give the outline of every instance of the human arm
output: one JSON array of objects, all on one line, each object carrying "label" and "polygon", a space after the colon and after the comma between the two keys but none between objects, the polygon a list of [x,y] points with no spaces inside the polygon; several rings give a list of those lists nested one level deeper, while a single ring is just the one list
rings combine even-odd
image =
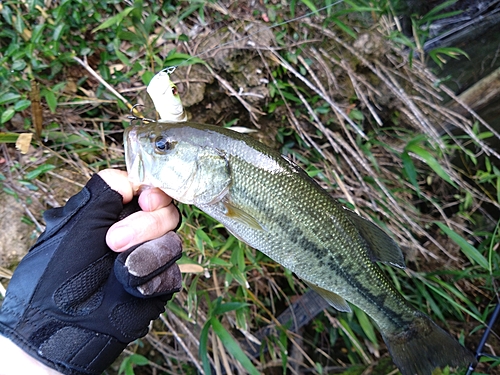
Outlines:
[{"label": "human arm", "polygon": [[22,374],[45,375],[60,375],[61,373],[45,365],[28,354],[13,342],[9,339],[1,335],[0,336],[0,353],[2,353],[2,360],[0,364],[0,375],[17,375]]}]

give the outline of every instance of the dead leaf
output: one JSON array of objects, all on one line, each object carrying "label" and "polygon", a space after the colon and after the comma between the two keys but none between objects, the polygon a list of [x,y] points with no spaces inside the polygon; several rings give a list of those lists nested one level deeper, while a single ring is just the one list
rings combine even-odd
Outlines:
[{"label": "dead leaf", "polygon": [[29,149],[33,134],[31,133],[20,133],[15,145],[17,150],[19,150],[22,154],[26,154],[29,150]]},{"label": "dead leaf", "polygon": [[204,272],[204,268],[201,266],[194,264],[180,264],[179,266],[181,273],[202,273]]},{"label": "dead leaf", "polygon": [[74,94],[76,93],[78,88],[77,85],[76,81],[72,78],[68,78],[67,81],[65,88],[64,87],[65,92],[72,94]]},{"label": "dead leaf", "polygon": [[123,70],[125,67],[125,65],[123,64],[114,64],[109,67],[110,73],[111,74],[113,74],[118,71],[118,72]]}]

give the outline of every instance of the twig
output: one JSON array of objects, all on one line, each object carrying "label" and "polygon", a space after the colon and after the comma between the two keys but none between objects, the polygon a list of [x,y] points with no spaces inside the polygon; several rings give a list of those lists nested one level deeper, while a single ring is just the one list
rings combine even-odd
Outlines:
[{"label": "twig", "polygon": [[[440,139],[434,128],[427,122],[425,117],[415,105],[408,97],[408,96],[391,74],[386,67],[377,60],[374,61],[378,69],[363,56],[354,49],[353,47],[346,43],[329,30],[323,28],[310,22],[307,22],[308,25],[320,31],[340,44],[355,56],[369,69],[380,78],[395,95],[411,110],[414,115],[414,118],[421,127],[428,133],[433,135],[433,140],[438,143],[441,148],[444,148],[443,142]],[[381,72],[385,72],[386,76]]]},{"label": "twig", "polygon": [[241,104],[245,107],[251,116],[252,122],[256,123],[257,119],[256,114],[264,115],[265,113],[257,109],[244,100],[240,94],[229,84],[230,83],[220,76],[212,69],[208,66],[206,66],[210,72],[228,91],[239,100]]},{"label": "twig", "polygon": [[335,103],[327,96],[325,96],[321,90],[315,86],[280,56],[273,51],[270,52],[274,53],[270,56],[273,56],[276,62],[277,62],[289,71],[294,74],[294,76],[303,82],[313,91],[317,94],[330,105],[335,112],[339,114],[344,120],[348,122],[359,135],[365,139],[369,139],[366,135],[352,119]]},{"label": "twig", "polygon": [[32,213],[24,202],[20,202],[22,205],[26,213],[34,224],[35,224],[39,232],[40,233],[44,231],[45,230],[45,226],[41,225]]},{"label": "twig", "polygon": [[0,294],[2,297],[3,298],[4,298],[6,294],[6,290],[2,283],[0,283]]},{"label": "twig", "polygon": [[133,107],[125,97],[124,97],[119,93],[100,76],[93,68],[89,66],[87,62],[75,56],[72,58],[77,62],[83,67],[96,79],[109,91],[119,99],[131,110]]},{"label": "twig", "polygon": [[359,87],[357,78],[353,71],[344,59],[343,61],[342,59],[341,64],[347,72],[357,95],[369,110],[372,116],[375,120],[379,126],[383,126],[383,123],[373,107],[368,100],[362,89]]},{"label": "twig", "polygon": [[162,313],[160,317],[160,318],[167,327],[169,330],[173,335],[177,342],[179,343],[198,370],[202,375],[204,374],[204,372],[198,361],[193,354],[189,349],[182,339],[177,333],[174,328],[170,323],[165,317]]},{"label": "twig", "polygon": [[338,328],[348,337],[351,342],[356,348],[362,359],[365,364],[368,365],[372,363],[373,362],[369,356],[368,356],[360,345],[357,339],[351,335],[351,334],[336,318],[332,316],[325,309],[324,313],[325,315],[332,324],[333,326]]}]

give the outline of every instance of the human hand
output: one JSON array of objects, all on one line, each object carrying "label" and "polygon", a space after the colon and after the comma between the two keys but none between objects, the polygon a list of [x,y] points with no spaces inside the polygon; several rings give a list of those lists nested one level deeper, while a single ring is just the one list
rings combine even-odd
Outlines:
[{"label": "human hand", "polygon": [[[82,191],[70,199],[64,207],[47,211],[44,216],[48,227],[17,268],[10,283],[0,313],[0,332],[36,359],[65,374],[100,374],[118,356],[128,343],[146,334],[149,323],[164,311],[164,305],[181,286],[180,272],[175,262],[181,255],[180,239],[173,233],[162,234],[178,225],[178,212],[170,203],[169,198],[159,192],[145,191],[140,195],[138,204],[147,211],[134,213],[118,222],[125,203],[132,200],[132,189],[124,173],[103,172],[98,176],[94,176]],[[128,240],[120,242],[119,231],[129,227]],[[110,248],[123,252],[113,252]]]},{"label": "human hand", "polygon": [[[170,231],[175,229],[179,222],[179,212],[176,207],[172,204],[172,199],[158,188],[143,190],[139,196],[138,203],[142,210],[134,213],[111,226],[106,237],[106,241],[109,247],[115,251],[123,251],[132,246],[157,238]],[[122,195],[124,204],[128,204],[134,196],[133,188],[128,179],[127,173],[123,171],[112,169],[106,169],[98,173],[101,178],[114,190]]]}]

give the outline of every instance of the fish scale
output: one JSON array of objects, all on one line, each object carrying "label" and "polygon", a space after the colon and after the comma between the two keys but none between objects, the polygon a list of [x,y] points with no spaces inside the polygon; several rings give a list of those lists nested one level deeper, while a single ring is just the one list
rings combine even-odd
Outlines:
[{"label": "fish scale", "polygon": [[[395,292],[391,285],[376,265],[372,263],[368,256],[367,246],[348,218],[341,214],[342,208],[300,172],[290,173],[287,179],[279,180],[267,175],[259,168],[238,158],[230,158],[229,162],[237,170],[232,179],[237,189],[230,188],[229,193],[232,202],[240,208],[244,208],[259,222],[277,224],[265,231],[250,228],[243,225],[233,228],[235,221],[224,217],[216,207],[200,206],[200,208],[223,223],[230,230],[251,246],[260,250],[304,279],[342,296],[365,311],[376,310],[369,314],[378,317],[377,324],[391,331],[404,326],[403,319],[396,319],[400,314],[412,319],[414,309],[408,306],[400,294]],[[384,295],[388,296],[382,305],[400,310],[397,314],[393,313],[394,309],[389,309],[390,314],[379,315],[380,305],[373,303],[374,293],[362,293],[365,282],[377,289],[377,295]],[[369,280],[358,281],[355,276],[348,277],[347,269],[351,276],[362,271],[363,277],[371,276]],[[300,222],[295,221],[293,226],[288,225],[290,217],[301,217]],[[344,249],[351,249],[354,245],[358,251],[351,251],[349,255]],[[267,196],[267,200],[251,199],[263,195]],[[347,279],[351,282],[338,285],[338,281]],[[330,230],[325,232],[324,228],[330,220]],[[244,174],[238,173],[239,170],[251,171]],[[309,275],[310,269],[315,269],[315,274]],[[279,206],[265,206],[271,202]],[[276,216],[269,212],[283,212]],[[339,277],[338,272],[344,273],[345,277]],[[288,195],[289,199],[280,199],[284,195]],[[237,154],[242,151],[236,149],[232,151]],[[306,194],[312,190],[318,194]],[[311,267],[311,262],[315,262],[317,266]],[[285,170],[290,165],[283,165]],[[284,185],[283,180],[289,182]]]},{"label": "fish scale", "polygon": [[421,312],[410,305],[388,280],[374,261],[380,261],[404,268],[401,251],[395,242],[373,223],[344,208],[306,174],[303,170],[283,156],[246,135],[211,125],[184,122],[142,125],[128,128],[126,132],[126,161],[130,179],[136,185],[156,186],[181,203],[193,204],[220,222],[240,240],[257,249],[292,271],[322,296],[334,307],[344,311],[351,311],[346,300],[363,310],[376,322],[394,360],[403,375],[430,375],[435,367],[466,365],[474,360],[474,356]]}]

